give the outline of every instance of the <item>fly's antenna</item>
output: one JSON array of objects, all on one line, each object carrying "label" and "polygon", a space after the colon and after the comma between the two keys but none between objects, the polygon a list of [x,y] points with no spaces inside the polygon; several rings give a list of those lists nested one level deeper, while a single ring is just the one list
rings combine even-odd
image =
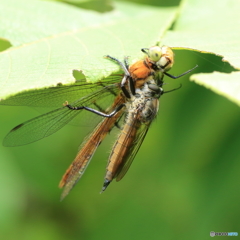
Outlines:
[{"label": "fly's antenna", "polygon": [[146,54],[148,55],[148,52],[149,48],[142,48],[141,51]]}]

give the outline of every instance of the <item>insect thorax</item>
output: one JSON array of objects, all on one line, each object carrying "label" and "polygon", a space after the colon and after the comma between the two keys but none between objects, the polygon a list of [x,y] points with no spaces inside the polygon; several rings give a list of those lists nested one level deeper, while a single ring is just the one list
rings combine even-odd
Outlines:
[{"label": "insect thorax", "polygon": [[131,116],[133,117],[134,116],[138,115],[139,117],[140,122],[144,123],[148,123],[148,122],[153,120],[155,117],[158,111],[159,100],[158,100],[161,94],[161,88],[159,88],[155,83],[154,85],[154,81],[148,81],[150,82],[143,84],[145,85],[141,88],[137,88],[136,91],[136,95],[131,97],[131,99],[127,104],[127,110],[128,114],[127,118]]}]

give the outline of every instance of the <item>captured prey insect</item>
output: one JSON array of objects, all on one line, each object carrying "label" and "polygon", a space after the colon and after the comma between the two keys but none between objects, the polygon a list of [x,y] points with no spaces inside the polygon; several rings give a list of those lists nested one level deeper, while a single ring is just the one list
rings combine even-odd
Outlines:
[{"label": "captured prey insect", "polygon": [[[96,126],[92,133],[87,136],[76,157],[63,176],[59,184],[60,188],[64,188],[61,196],[61,200],[67,195],[83,174],[97,148],[112,129],[113,127],[117,126],[120,120],[124,119],[123,126],[110,154],[102,190],[103,192],[115,177],[118,182],[123,178],[130,166],[142,143],[151,123],[155,117],[158,111],[159,99],[164,92],[162,88],[163,82],[163,76],[166,75],[172,78],[177,78],[189,73],[192,69],[176,77],[166,72],[173,66],[173,53],[171,49],[165,46],[161,47],[156,46],[148,49],[141,49],[146,55],[144,59],[140,60],[129,66],[127,57],[123,63],[110,56],[105,56],[120,65],[124,73],[121,80],[117,77],[108,78],[93,84],[80,81],[77,84],[69,86],[62,86],[51,88],[48,92],[41,90],[36,93],[25,92],[0,102],[3,105],[17,105],[40,106],[48,105],[52,103],[59,105],[65,101],[64,106],[51,111],[20,124],[11,130],[5,138],[3,144],[6,146],[18,146],[30,143],[39,140],[52,134],[74,119],[79,118],[80,123],[85,117],[80,114],[95,114]],[[62,98],[61,103],[54,98]]]}]

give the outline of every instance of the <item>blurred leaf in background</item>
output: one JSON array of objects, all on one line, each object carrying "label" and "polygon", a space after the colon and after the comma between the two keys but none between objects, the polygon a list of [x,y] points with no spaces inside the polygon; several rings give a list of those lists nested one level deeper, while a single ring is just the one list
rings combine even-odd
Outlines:
[{"label": "blurred leaf in background", "polygon": [[[0,14],[0,98],[4,99],[24,91],[41,89],[60,84],[71,84],[76,81],[72,73],[73,69],[81,70],[88,81],[94,82],[118,71],[118,67],[102,58],[107,54],[123,59],[126,54],[132,60],[142,57],[140,49],[160,43],[174,47],[176,58],[171,74],[177,75],[195,66],[200,65],[191,79],[200,84],[222,95],[218,95],[207,89],[188,81],[189,75],[176,81],[166,78],[165,90],[184,84],[181,90],[166,94],[161,98],[159,115],[152,126],[127,176],[119,183],[113,182],[104,194],[100,193],[109,151],[116,136],[114,131],[99,148],[84,176],[71,193],[63,202],[59,203],[60,190],[56,186],[66,168],[74,158],[81,140],[89,129],[68,126],[54,135],[33,144],[15,148],[0,147],[1,183],[0,216],[0,235],[7,239],[117,239],[208,239],[211,231],[239,231],[240,213],[239,209],[240,195],[239,185],[240,159],[239,147],[240,143],[239,108],[239,38],[239,2],[234,0],[212,1],[168,1],[168,7],[165,1],[133,1],[136,3],[101,1],[69,1],[65,2],[44,1],[10,0],[1,3]],[[0,140],[12,127],[39,114],[31,108],[1,106]],[[232,102],[223,97],[227,96]]]}]

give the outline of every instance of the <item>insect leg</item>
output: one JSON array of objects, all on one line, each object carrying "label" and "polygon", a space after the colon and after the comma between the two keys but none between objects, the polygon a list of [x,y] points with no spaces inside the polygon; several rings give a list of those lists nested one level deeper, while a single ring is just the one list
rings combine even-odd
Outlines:
[{"label": "insect leg", "polygon": [[128,70],[128,60],[127,62],[128,57],[125,57],[124,59],[124,63],[123,63],[117,59],[109,55],[106,55],[105,57],[110,59],[117,63],[123,70],[124,72],[124,76],[121,82],[121,88],[126,98],[131,98],[131,97],[128,91],[125,86],[125,85],[128,79],[129,83],[129,88],[133,96],[134,94],[135,96],[135,87],[132,79],[130,74]]},{"label": "insect leg", "polygon": [[197,64],[195,67],[177,76],[174,76],[166,72],[164,72],[164,74],[171,78],[176,79],[181,77],[187,74],[192,71],[199,66]]},{"label": "insect leg", "polygon": [[124,75],[124,76],[121,82],[121,85],[120,85],[123,92],[125,96],[125,97],[130,98],[131,98],[131,97],[128,91],[125,86],[125,85],[128,79],[129,88],[131,92],[132,95],[135,95],[135,87],[134,82],[132,78],[132,77]]},{"label": "insect leg", "polygon": [[131,97],[127,89],[126,90],[125,84],[127,80],[127,78],[131,78],[125,75],[124,76],[121,82],[120,86],[124,95],[125,95],[125,97],[130,99]]},{"label": "insect leg", "polygon": [[124,63],[123,63],[117,59],[109,55],[107,55],[104,57],[112,60],[118,64],[122,69],[123,70],[125,75],[128,76],[130,76],[130,74],[128,70],[128,66],[124,64],[125,62],[124,60]]},{"label": "insect leg", "polygon": [[130,57],[126,56],[124,58],[124,63],[126,68],[129,69],[129,63],[128,58]]},{"label": "insect leg", "polygon": [[166,91],[163,92],[166,93],[172,92],[181,88],[182,86],[182,84],[180,84],[180,86],[176,88]]},{"label": "insect leg", "polygon": [[74,107],[70,105],[68,103],[64,105],[69,108],[71,110],[83,110],[83,109],[91,112],[101,116],[104,117],[111,118],[113,116],[122,109],[125,105],[126,104],[121,104],[114,109],[111,113],[107,114],[102,112],[95,109],[94,109],[87,107],[83,106],[79,107]]}]

